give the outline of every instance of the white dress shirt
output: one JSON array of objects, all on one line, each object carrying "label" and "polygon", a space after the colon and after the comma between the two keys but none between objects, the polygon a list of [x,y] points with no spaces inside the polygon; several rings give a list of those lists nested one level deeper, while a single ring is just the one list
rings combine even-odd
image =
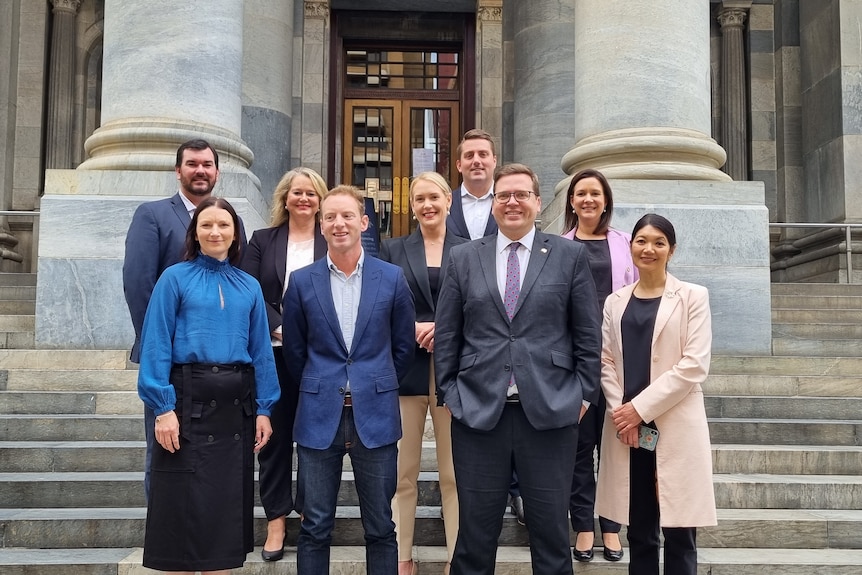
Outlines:
[{"label": "white dress shirt", "polygon": [[485,236],[485,231],[489,217],[490,217],[492,204],[494,200],[493,195],[494,186],[492,184],[487,193],[478,198],[466,190],[462,183],[461,190],[461,201],[464,218],[471,240],[479,239]]}]

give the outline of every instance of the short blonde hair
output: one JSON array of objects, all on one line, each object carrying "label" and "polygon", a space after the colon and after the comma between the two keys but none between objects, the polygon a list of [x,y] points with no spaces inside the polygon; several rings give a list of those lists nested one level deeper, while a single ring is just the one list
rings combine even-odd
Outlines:
[{"label": "short blonde hair", "polygon": [[451,188],[443,176],[436,172],[430,171],[426,171],[415,176],[410,185],[409,192],[410,201],[412,202],[414,194],[414,189],[416,184],[421,181],[426,181],[438,187],[443,192],[446,197],[451,196],[452,192]]},{"label": "short blonde hair", "polygon": [[354,198],[357,202],[359,209],[359,213],[360,217],[365,215],[365,197],[360,189],[354,186],[341,184],[333,188],[326,193],[323,200],[333,196],[344,195]]},{"label": "short blonde hair", "polygon": [[274,190],[271,209],[271,227],[278,227],[289,220],[289,213],[285,206],[285,199],[291,188],[293,180],[299,176],[305,176],[311,181],[315,192],[321,202],[326,192],[327,187],[322,177],[313,169],[303,167],[299,167],[286,172],[279,182]]}]

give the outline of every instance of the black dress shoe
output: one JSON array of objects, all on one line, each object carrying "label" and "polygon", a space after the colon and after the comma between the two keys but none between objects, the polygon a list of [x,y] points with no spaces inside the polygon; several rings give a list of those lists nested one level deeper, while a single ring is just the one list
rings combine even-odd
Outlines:
[{"label": "black dress shoe", "polygon": [[511,511],[516,517],[519,524],[521,525],[525,525],[525,516],[523,500],[521,496],[512,496],[510,499]]},{"label": "black dress shoe", "polygon": [[624,554],[623,549],[614,550],[604,547],[603,552],[603,556],[605,560],[612,562],[616,562],[621,560]]},{"label": "black dress shoe", "polygon": [[262,558],[265,562],[273,562],[278,561],[282,559],[284,555],[284,549],[282,544],[282,548],[274,551],[269,551],[262,548],[261,554]]},{"label": "black dress shoe", "polygon": [[573,548],[572,554],[575,560],[581,562],[589,562],[593,559],[594,555],[593,549],[585,550],[584,551]]}]

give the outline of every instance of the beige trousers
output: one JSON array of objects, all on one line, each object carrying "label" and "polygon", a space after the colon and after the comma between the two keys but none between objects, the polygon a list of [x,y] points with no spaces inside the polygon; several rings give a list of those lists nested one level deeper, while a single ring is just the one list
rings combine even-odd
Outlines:
[{"label": "beige trousers", "polygon": [[402,423],[402,436],[398,448],[398,480],[396,492],[392,502],[393,519],[395,523],[398,546],[398,561],[412,560],[412,552],[418,491],[418,480],[426,415],[430,409],[436,443],[436,451],[448,557],[451,562],[457,536],[459,516],[451,444],[451,417],[447,408],[437,406],[432,363],[428,396],[400,396],[400,408]]}]

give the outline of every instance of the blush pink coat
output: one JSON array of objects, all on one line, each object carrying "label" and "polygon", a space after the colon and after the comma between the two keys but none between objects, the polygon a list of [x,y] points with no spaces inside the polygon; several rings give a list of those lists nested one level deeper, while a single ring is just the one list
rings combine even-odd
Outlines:
[{"label": "blush pink coat", "polygon": [[[711,449],[702,388],[710,366],[712,333],[708,291],[705,287],[683,282],[668,273],[664,294],[660,302],[653,335],[650,363],[650,385],[630,402],[645,422],[655,422],[660,434],[656,450],[656,459],[660,523],[662,527],[697,527],[715,525],[717,521],[713,486]],[[604,425],[595,509],[598,515],[623,524],[629,524],[630,473],[629,448],[616,438],[611,411],[621,405],[624,392],[621,319],[637,284],[632,284],[608,296],[604,309],[602,364],[602,388],[608,403]]]}]

